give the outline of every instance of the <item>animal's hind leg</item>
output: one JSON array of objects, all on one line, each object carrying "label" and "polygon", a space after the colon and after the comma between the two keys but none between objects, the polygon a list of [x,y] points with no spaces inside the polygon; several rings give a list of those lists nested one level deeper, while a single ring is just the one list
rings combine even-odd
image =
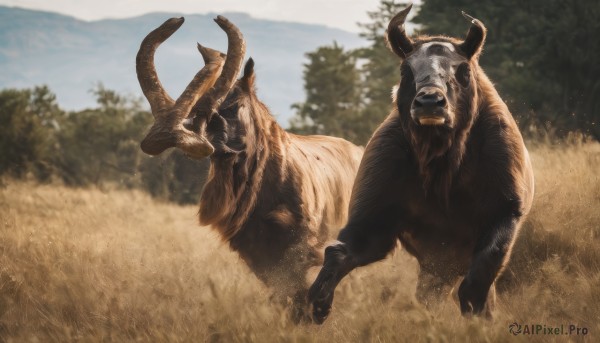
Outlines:
[{"label": "animal's hind leg", "polygon": [[490,319],[493,317],[491,312],[495,309],[496,305],[496,291],[495,282],[490,288],[488,295],[487,301],[483,313],[485,317]]},{"label": "animal's hind leg", "polygon": [[421,267],[418,277],[416,292],[416,297],[419,302],[425,306],[428,310],[432,310],[450,296],[453,284],[456,280],[456,278],[450,278],[442,276],[422,268]]},{"label": "animal's hind leg", "polygon": [[[308,323],[312,322],[309,306],[307,300],[307,294],[308,290],[306,287],[298,289],[299,288],[285,288],[281,286],[274,286],[275,291],[270,298],[271,301],[278,304],[284,308],[292,322],[296,324],[303,323]],[[286,280],[286,283],[291,282]],[[303,287],[304,285],[299,286]]]},{"label": "animal's hind leg", "polygon": [[291,318],[294,323],[308,323],[312,322],[312,320],[309,308],[307,301],[307,297],[308,289],[299,289],[293,296],[291,300],[292,302],[290,311]]},{"label": "animal's hind leg", "polygon": [[285,283],[287,286],[288,303],[287,304],[291,320],[295,323],[308,323],[312,322],[312,318],[308,301],[308,273],[311,268],[320,266],[322,262],[322,257],[317,249],[302,243],[295,246],[287,253],[281,265],[285,268],[282,272],[285,278]]}]

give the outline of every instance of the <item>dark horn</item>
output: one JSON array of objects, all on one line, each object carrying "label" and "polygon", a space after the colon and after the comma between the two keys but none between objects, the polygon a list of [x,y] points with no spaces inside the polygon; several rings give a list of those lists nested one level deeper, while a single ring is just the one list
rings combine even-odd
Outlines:
[{"label": "dark horn", "polygon": [[412,8],[412,4],[409,4],[406,8],[397,14],[391,19],[385,34],[386,41],[388,46],[395,54],[404,59],[413,49],[413,42],[406,34],[404,24],[408,14]]},{"label": "dark horn", "polygon": [[474,57],[477,58],[481,51],[485,40],[487,31],[485,27],[482,22],[475,18],[467,14],[463,10],[462,14],[465,18],[471,22],[471,26],[468,32],[465,40],[458,46],[467,56],[470,59]]}]

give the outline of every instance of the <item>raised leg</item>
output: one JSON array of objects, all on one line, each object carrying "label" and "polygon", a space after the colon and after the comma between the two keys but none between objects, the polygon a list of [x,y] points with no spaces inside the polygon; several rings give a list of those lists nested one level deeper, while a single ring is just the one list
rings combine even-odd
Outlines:
[{"label": "raised leg", "polygon": [[344,243],[340,243],[326,247],[324,264],[315,281],[309,290],[308,297],[309,302],[313,305],[313,320],[319,324],[323,323],[329,314],[333,300],[334,290],[343,277],[349,273],[356,265],[348,252]]},{"label": "raised leg", "polygon": [[491,293],[496,293],[490,290],[495,280],[502,270],[509,257],[514,240],[518,221],[513,215],[502,219],[496,223],[486,232],[480,238],[477,244],[472,262],[468,272],[461,284],[458,291],[459,300],[462,314],[467,315],[474,314],[478,315],[483,313],[487,315],[491,314],[486,302]]},{"label": "raised leg", "polygon": [[396,246],[396,236],[389,232],[384,233],[379,235],[372,232],[365,232],[364,230],[347,228],[341,231],[338,238],[339,242],[326,248],[323,267],[309,290],[308,298],[313,307],[313,320],[319,324],[323,323],[329,314],[331,309],[335,289],[344,276],[356,267],[366,265],[383,259]]}]

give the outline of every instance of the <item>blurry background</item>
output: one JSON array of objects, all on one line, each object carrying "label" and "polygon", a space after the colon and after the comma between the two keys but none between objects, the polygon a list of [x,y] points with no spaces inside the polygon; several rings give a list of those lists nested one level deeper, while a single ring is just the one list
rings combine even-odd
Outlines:
[{"label": "blurry background", "polygon": [[[149,11],[170,9],[164,2],[128,1],[114,6],[92,2],[4,1],[7,5],[25,5],[28,9],[0,5],[0,147],[0,174],[44,180],[57,179],[70,185],[116,183],[127,188],[144,188],[155,196],[188,203],[196,202],[205,175],[206,163],[189,161],[176,153],[152,159],[142,155],[137,146],[152,119],[135,77],[135,55],[143,37],[169,17],[186,15],[187,23],[157,51],[157,66],[160,78],[173,96],[177,96],[203,64],[193,46],[197,42],[226,51],[226,37],[213,21],[217,10],[230,11],[237,8],[251,13],[226,13],[241,29],[248,42],[248,54],[256,59],[258,94],[282,126],[301,134],[327,134],[342,137],[363,145],[391,108],[390,90],[399,80],[398,59],[384,47],[383,32],[391,16],[407,4],[391,2],[355,2],[349,7],[337,1],[318,7],[287,5],[274,1],[258,6],[251,2],[224,1],[214,5],[184,1],[173,1],[171,13],[145,13]],[[600,139],[600,65],[596,62],[600,51],[599,3],[592,1],[511,1],[498,4],[492,1],[445,1],[430,0],[417,3],[407,28],[418,33],[463,36],[470,25],[459,13],[463,9],[482,20],[490,29],[481,64],[493,80],[527,136],[548,135],[561,138],[575,131],[595,140]],[[81,18],[41,11],[36,8],[72,14]],[[210,11],[202,15],[175,11]],[[285,21],[294,18],[304,23]]]},{"label": "blurry background", "polygon": [[485,23],[489,35],[480,62],[517,119],[532,155],[536,176],[536,200],[530,217],[523,229],[510,266],[500,282],[500,319],[494,323],[458,320],[457,306],[452,303],[432,314],[414,302],[415,261],[402,252],[384,263],[355,273],[337,292],[335,316],[318,332],[293,327],[275,306],[267,303],[266,291],[208,230],[196,227],[195,208],[178,206],[197,202],[208,168],[208,161],[191,161],[175,150],[152,159],[141,152],[138,145],[153,119],[135,78],[135,55],[143,37],[169,17],[185,15],[186,24],[157,51],[158,74],[172,96],[177,96],[203,65],[195,49],[196,42],[225,51],[226,37],[211,19],[222,13],[238,25],[248,41],[248,54],[256,60],[258,94],[282,126],[295,133],[335,135],[363,145],[391,108],[390,90],[399,80],[399,59],[384,46],[383,32],[391,16],[407,4],[390,1],[331,1],[286,3],[278,1],[64,1],[0,1],[0,269],[0,337],[35,340],[213,340],[218,341],[289,340],[447,340],[458,334],[490,341],[506,340],[509,323],[515,320],[551,325],[577,324],[600,330],[600,144],[600,20],[600,2],[594,0],[460,1],[427,0],[416,2],[408,24],[409,32],[463,37],[470,24],[459,14],[462,9]]}]

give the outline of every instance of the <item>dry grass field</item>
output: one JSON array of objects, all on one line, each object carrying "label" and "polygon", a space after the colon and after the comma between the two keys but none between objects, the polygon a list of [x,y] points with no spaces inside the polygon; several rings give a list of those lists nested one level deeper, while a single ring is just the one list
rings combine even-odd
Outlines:
[{"label": "dry grass field", "polygon": [[[195,206],[182,207],[155,201],[144,193],[101,189],[78,189],[5,180],[0,190],[0,341],[15,342],[79,341],[224,342],[427,342],[600,341],[600,144],[574,143],[553,146],[539,145],[531,148],[536,174],[536,198],[532,212],[520,236],[510,265],[499,284],[498,304],[493,321],[462,318],[452,298],[430,313],[414,300],[417,263],[400,249],[387,260],[353,272],[338,288],[332,314],[323,326],[294,325],[280,308],[269,301],[269,290],[254,277],[243,263],[210,229],[197,226]],[[511,335],[508,327],[513,322],[555,327],[574,325],[586,329],[587,335]]]}]

